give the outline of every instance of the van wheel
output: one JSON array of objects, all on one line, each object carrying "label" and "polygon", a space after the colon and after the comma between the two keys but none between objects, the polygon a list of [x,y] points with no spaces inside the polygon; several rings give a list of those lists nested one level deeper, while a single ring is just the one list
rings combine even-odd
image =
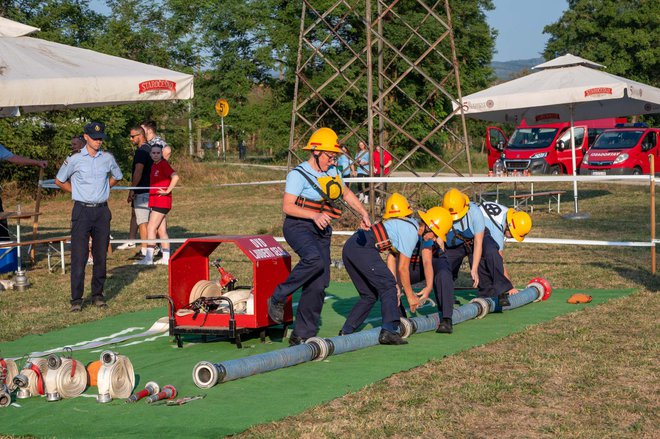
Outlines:
[{"label": "van wheel", "polygon": [[560,175],[562,174],[561,169],[558,165],[555,165],[550,168],[550,175]]},{"label": "van wheel", "polygon": [[642,171],[639,167],[635,167],[633,170],[632,175],[642,175]]}]

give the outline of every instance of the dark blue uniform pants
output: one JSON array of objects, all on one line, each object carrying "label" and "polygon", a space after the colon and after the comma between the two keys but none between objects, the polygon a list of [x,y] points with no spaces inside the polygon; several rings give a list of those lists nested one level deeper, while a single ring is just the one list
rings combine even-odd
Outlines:
[{"label": "dark blue uniform pants", "polygon": [[[482,258],[479,262],[478,271],[480,281],[478,287],[480,297],[493,297],[508,291],[513,288],[512,284],[504,275],[503,257],[499,254],[499,248],[486,228],[482,248]],[[472,267],[472,246],[461,245],[454,248],[447,248],[446,253],[454,281],[457,278],[463,259],[467,256]]]},{"label": "dark blue uniform pants", "polygon": [[284,222],[283,233],[286,241],[289,245],[299,256],[300,260],[291,272],[287,279],[276,288],[272,296],[274,300],[281,303],[286,301],[289,296],[302,286],[302,293],[297,309],[294,334],[298,337],[305,339],[317,335],[320,318],[325,296],[325,288],[329,286],[330,276],[330,247],[332,231],[331,227],[321,230],[310,220],[291,217],[287,217]]},{"label": "dark blue uniform pants", "polygon": [[92,254],[94,262],[92,273],[92,279],[91,292],[92,298],[103,297],[103,291],[106,278],[106,263],[110,234],[111,211],[107,206],[91,207],[86,207],[79,203],[74,203],[71,226],[71,304],[82,304],[84,288],[85,269],[89,250],[88,246],[90,235],[92,239]]},{"label": "dark blue uniform pants", "polygon": [[[454,286],[452,274],[446,254],[442,253],[433,257],[432,261],[433,265],[433,280],[434,292],[440,317],[447,318],[451,318],[453,313],[454,295]],[[411,265],[410,273],[411,279],[411,283],[415,283],[425,281],[422,262]]]},{"label": "dark blue uniform pants", "polygon": [[342,330],[345,334],[353,333],[365,320],[376,302],[379,298],[381,302],[382,328],[392,332],[398,332],[400,317],[397,301],[396,279],[390,271],[375,247],[375,238],[372,231],[359,230],[347,241],[343,248],[342,257],[345,267],[360,296],[359,300],[349,314]]}]

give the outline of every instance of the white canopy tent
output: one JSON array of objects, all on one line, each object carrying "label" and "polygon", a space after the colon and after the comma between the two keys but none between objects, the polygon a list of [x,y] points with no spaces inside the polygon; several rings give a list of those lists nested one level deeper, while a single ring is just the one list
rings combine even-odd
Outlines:
[{"label": "white canopy tent", "polygon": [[[519,124],[523,119],[529,124],[564,122],[570,122],[573,163],[573,175],[576,175],[575,145],[572,121],[624,116],[660,113],[660,89],[601,71],[602,65],[568,54],[534,67],[535,73],[500,84],[470,95],[463,97],[463,109],[466,116],[481,120]],[[574,180],[575,213],[578,209],[577,180]]]},{"label": "white canopy tent", "polygon": [[39,29],[0,17],[0,116],[17,116],[19,111],[32,112],[71,108],[122,104],[144,101],[189,99],[193,97],[193,76],[163,68],[79,48],[25,36]]}]

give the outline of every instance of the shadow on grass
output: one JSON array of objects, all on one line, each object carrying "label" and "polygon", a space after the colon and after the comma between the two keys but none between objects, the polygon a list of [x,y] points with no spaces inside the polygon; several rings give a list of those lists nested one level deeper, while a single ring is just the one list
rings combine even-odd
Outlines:
[{"label": "shadow on grass", "polygon": [[653,275],[650,270],[646,270],[623,265],[618,265],[614,266],[610,264],[600,263],[591,263],[592,266],[616,271],[621,277],[629,280],[640,286],[649,290],[649,291],[656,292],[660,291],[660,279],[658,279],[657,275]]}]

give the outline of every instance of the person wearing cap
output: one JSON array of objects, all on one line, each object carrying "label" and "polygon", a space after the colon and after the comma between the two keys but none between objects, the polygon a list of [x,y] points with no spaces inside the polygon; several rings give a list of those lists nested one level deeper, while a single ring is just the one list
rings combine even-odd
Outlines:
[{"label": "person wearing cap", "polygon": [[111,187],[117,184],[123,177],[122,173],[113,155],[101,149],[103,141],[106,137],[104,124],[92,121],[84,127],[84,138],[86,143],[80,153],[73,154],[66,159],[57,173],[55,183],[62,189],[71,193],[74,204],[72,211],[71,232],[71,312],[78,312],[82,310],[85,270],[88,248],[88,239],[92,238],[92,252],[94,263],[92,273],[91,295],[92,303],[98,307],[107,307],[103,293],[106,276],[106,267],[107,249],[109,244],[111,213],[107,203]]},{"label": "person wearing cap", "polygon": [[332,232],[332,220],[340,217],[342,204],[345,203],[356,211],[361,220],[361,227],[366,228],[371,226],[369,215],[352,191],[343,182],[335,166],[338,155],[343,153],[338,144],[338,136],[332,129],[323,127],[313,133],[304,149],[310,151],[309,159],[288,172],[283,199],[283,211],[285,215],[283,231],[286,242],[301,258],[285,281],[277,286],[272,296],[268,300],[268,314],[273,322],[282,323],[284,319],[284,307],[286,302],[293,293],[302,287],[302,292],[296,312],[295,328],[290,337],[289,344],[296,345],[317,334],[325,295],[325,288],[329,287],[330,275],[330,247]]},{"label": "person wearing cap", "polygon": [[[4,145],[0,144],[0,161],[7,161],[13,164],[21,166],[35,166],[44,169],[48,166],[48,162],[43,160],[38,160],[29,158],[15,154],[8,150]],[[0,220],[0,241],[7,241],[10,239],[9,234],[9,230],[7,220],[5,219]],[[0,199],[0,212],[4,212],[1,196]]]},{"label": "person wearing cap", "polygon": [[481,204],[480,208],[485,219],[485,225],[497,246],[497,253],[484,254],[480,262],[483,275],[480,276],[479,291],[479,297],[499,297],[499,303],[503,306],[508,306],[508,295],[517,293],[511,282],[511,278],[504,265],[503,253],[505,238],[512,238],[521,243],[532,228],[532,219],[526,212],[518,211],[500,204],[486,201]]},{"label": "person wearing cap", "polygon": [[[404,292],[411,312],[415,312],[420,303],[412,288],[409,273],[410,260],[421,236],[424,241],[432,241],[438,238],[442,239],[452,223],[447,212],[443,218],[441,208],[427,212],[419,211],[418,215],[423,219],[421,223],[412,217],[412,211],[404,197],[399,194],[393,194],[399,198],[399,206],[404,208],[394,216],[385,214],[389,217],[375,224],[368,230],[359,230],[348,239],[343,248],[342,257],[344,265],[360,296],[358,301],[350,312],[339,334],[344,335],[351,334],[364,322],[377,300],[381,302],[382,325],[378,340],[380,344],[397,345],[408,344],[399,333],[400,317],[398,300],[399,283]],[[381,253],[387,253],[386,261],[382,260]]]}]

